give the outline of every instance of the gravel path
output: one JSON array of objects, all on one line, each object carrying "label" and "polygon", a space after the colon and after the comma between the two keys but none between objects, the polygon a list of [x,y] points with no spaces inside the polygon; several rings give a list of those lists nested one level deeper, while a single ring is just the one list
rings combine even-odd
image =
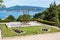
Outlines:
[{"label": "gravel path", "polygon": [[1,33],[1,28],[0,31],[0,40],[2,40]]},{"label": "gravel path", "polygon": [[56,33],[54,33],[42,34],[34,35],[26,36],[14,37],[3,38],[3,40],[60,40],[60,32]]}]

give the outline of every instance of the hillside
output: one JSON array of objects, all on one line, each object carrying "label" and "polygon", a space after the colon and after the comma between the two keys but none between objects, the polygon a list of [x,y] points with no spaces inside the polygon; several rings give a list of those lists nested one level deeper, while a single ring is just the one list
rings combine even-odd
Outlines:
[{"label": "hillside", "polygon": [[19,6],[17,5],[12,7],[6,8],[0,8],[0,11],[6,10],[7,11],[16,11],[25,10],[36,11],[43,11],[47,8],[42,7],[38,7],[30,6]]}]

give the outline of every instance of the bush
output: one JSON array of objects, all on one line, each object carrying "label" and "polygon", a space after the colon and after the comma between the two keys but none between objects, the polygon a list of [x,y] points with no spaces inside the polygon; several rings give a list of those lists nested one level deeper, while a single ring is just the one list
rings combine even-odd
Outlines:
[{"label": "bush", "polygon": [[36,20],[39,22],[50,25],[55,26],[56,26],[56,22],[54,22],[43,20]]},{"label": "bush", "polygon": [[17,21],[22,21],[23,22],[32,20],[31,19],[31,15],[27,14],[23,14],[25,15],[20,15],[17,19]]},{"label": "bush", "polygon": [[12,21],[10,22],[15,21],[16,21],[16,19],[13,15],[9,15],[5,20]]},{"label": "bush", "polygon": [[0,20],[0,22],[10,22],[10,20]]}]

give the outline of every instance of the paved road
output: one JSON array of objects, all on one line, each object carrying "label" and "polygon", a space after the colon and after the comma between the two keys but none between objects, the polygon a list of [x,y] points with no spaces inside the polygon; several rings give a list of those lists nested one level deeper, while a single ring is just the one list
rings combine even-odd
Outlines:
[{"label": "paved road", "polygon": [[26,36],[14,37],[7,38],[3,38],[3,40],[60,40],[60,32],[56,33],[54,33],[42,34],[34,35]]}]

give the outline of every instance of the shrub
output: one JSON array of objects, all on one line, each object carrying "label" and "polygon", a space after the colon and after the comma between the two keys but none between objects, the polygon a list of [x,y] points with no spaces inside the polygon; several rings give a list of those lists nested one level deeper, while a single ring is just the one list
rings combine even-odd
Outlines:
[{"label": "shrub", "polygon": [[12,22],[12,21],[16,21],[16,19],[13,15],[9,15],[5,20],[8,20]]},{"label": "shrub", "polygon": [[37,20],[37,21],[45,24],[52,25],[56,26],[56,22],[54,22],[43,20]]},{"label": "shrub", "polygon": [[0,22],[10,22],[10,20],[0,20]]}]

